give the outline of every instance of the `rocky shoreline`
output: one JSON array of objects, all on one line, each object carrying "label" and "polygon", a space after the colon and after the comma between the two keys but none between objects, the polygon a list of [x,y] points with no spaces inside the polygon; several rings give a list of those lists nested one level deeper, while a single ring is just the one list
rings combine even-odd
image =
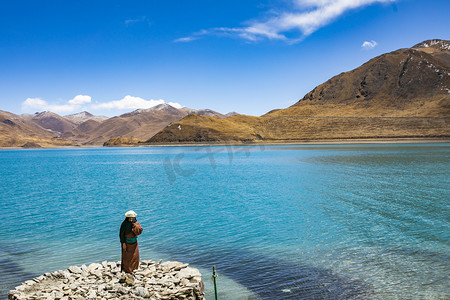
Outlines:
[{"label": "rocky shoreline", "polygon": [[193,299],[197,300],[204,299],[204,287],[200,272],[196,269],[180,262],[169,261],[156,263],[150,260],[145,260],[140,262],[140,267],[131,274],[120,272],[120,262],[110,262],[94,263],[88,266],[71,266],[67,269],[45,274],[27,281],[9,292],[8,299],[15,300],[35,299],[58,300],[105,299]]}]

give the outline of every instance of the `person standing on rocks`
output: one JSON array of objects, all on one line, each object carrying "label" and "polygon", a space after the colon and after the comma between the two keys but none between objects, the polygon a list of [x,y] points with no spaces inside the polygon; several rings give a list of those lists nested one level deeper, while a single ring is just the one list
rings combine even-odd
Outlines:
[{"label": "person standing on rocks", "polygon": [[120,229],[120,233],[119,233],[122,250],[121,270],[127,273],[131,273],[135,270],[138,269],[140,260],[139,256],[139,252],[137,240],[137,236],[141,234],[143,230],[141,226],[136,219],[137,214],[131,210],[125,213],[125,219],[122,223]]}]

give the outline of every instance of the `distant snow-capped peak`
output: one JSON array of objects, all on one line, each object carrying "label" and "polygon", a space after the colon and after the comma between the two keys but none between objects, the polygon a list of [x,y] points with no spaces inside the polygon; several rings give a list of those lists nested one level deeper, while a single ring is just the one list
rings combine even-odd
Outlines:
[{"label": "distant snow-capped peak", "polygon": [[76,119],[87,119],[95,116],[86,111],[85,111],[77,113],[64,116],[67,118]]},{"label": "distant snow-capped peak", "polygon": [[108,119],[108,117],[102,116],[96,116],[86,111],[82,111],[82,112],[77,113],[64,116],[65,118],[70,120],[76,123],[80,123],[89,120],[93,120],[101,122],[102,121]]},{"label": "distant snow-capped peak", "polygon": [[32,114],[33,119],[40,119],[51,118],[49,117],[53,118],[58,115],[55,114],[55,113],[48,111],[44,111],[42,112],[36,112],[33,116]]},{"label": "distant snow-capped peak", "polygon": [[165,103],[162,104],[159,104],[155,106],[148,108],[141,109],[137,109],[131,112],[126,114],[127,115],[133,115],[137,114],[142,113],[153,111],[159,111],[170,110],[174,110],[172,109],[179,110],[169,104]]}]

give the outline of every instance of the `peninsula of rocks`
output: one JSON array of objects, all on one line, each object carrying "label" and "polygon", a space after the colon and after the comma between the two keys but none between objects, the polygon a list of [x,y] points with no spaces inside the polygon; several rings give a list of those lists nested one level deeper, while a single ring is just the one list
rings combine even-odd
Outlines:
[{"label": "peninsula of rocks", "polygon": [[131,274],[121,272],[120,262],[111,262],[93,263],[88,266],[71,266],[67,269],[45,274],[27,281],[9,292],[8,299],[21,300],[29,299],[66,300],[97,299],[187,299],[199,300],[204,299],[204,287],[200,272],[196,269],[180,262],[169,261],[156,263],[150,260],[142,260],[138,269]]}]

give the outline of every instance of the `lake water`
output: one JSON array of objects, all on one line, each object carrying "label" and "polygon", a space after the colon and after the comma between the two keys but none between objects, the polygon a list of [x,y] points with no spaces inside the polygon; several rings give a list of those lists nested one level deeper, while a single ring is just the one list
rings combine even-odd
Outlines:
[{"label": "lake water", "polygon": [[183,261],[201,270],[206,287],[207,299],[213,299],[211,275],[213,264],[217,268],[220,299],[331,299],[450,298],[450,232],[449,228],[450,170],[450,144],[392,144],[352,145],[177,147],[10,150],[0,151],[0,209],[2,216],[0,235],[0,298],[6,298],[7,291],[25,280],[46,272],[105,260],[120,261],[119,227],[127,210],[134,209],[144,230],[139,239],[141,259]]}]

